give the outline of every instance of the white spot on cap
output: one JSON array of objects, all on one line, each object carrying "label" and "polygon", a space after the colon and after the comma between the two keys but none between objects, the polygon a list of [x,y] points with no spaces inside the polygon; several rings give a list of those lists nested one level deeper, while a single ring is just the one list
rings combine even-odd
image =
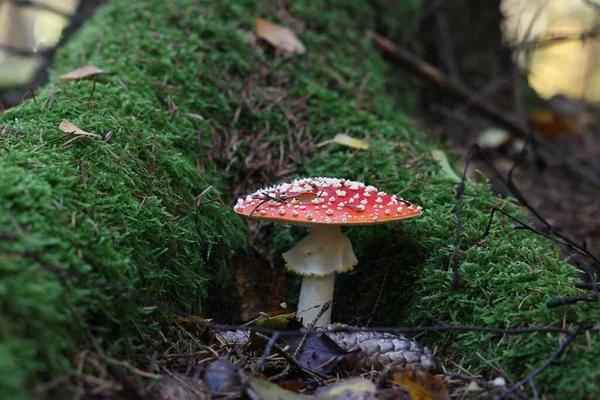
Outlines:
[{"label": "white spot on cap", "polygon": [[377,203],[382,203],[383,201],[381,197],[377,197],[375,201]]},{"label": "white spot on cap", "polygon": [[356,209],[359,211],[363,211],[365,210],[365,206],[361,204],[361,205],[356,206]]},{"label": "white spot on cap", "polygon": [[346,195],[346,191],[342,190],[336,190],[336,194],[341,197],[347,196]]},{"label": "white spot on cap", "polygon": [[385,212],[386,215],[390,215],[391,213],[392,212],[388,209],[386,209]]},{"label": "white spot on cap", "polygon": [[335,212],[331,209],[328,209],[326,212],[327,215],[331,215]]},{"label": "white spot on cap", "polygon": [[397,212],[400,213],[404,212],[403,211],[403,207],[401,206],[397,208]]},{"label": "white spot on cap", "polygon": [[326,218],[325,222],[327,223],[325,224],[330,224],[332,222],[330,218]]},{"label": "white spot on cap", "polygon": [[283,207],[279,208],[279,212],[278,210],[279,215],[284,215],[285,213],[285,209],[286,208]]},{"label": "white spot on cap", "polygon": [[378,221],[378,216],[373,216],[372,220],[373,218],[373,221]]},{"label": "white spot on cap", "polygon": [[336,199],[336,198],[332,196],[333,197],[330,197],[328,201],[330,202],[334,202]]},{"label": "white spot on cap", "polygon": [[350,189],[348,190],[352,190],[354,191],[359,190],[359,185],[356,183],[352,183],[348,188]]},{"label": "white spot on cap", "polygon": [[308,220],[312,220],[314,218],[312,214],[308,213],[306,217]]},{"label": "white spot on cap", "polygon": [[262,215],[265,215],[266,213],[266,211],[264,210],[260,210],[260,212],[258,212]]},{"label": "white spot on cap", "polygon": [[345,223],[343,224],[347,223],[347,218],[345,217],[342,218],[342,223]]},{"label": "white spot on cap", "polygon": [[293,210],[292,213],[292,214],[294,217],[298,215],[298,214],[297,210]]}]

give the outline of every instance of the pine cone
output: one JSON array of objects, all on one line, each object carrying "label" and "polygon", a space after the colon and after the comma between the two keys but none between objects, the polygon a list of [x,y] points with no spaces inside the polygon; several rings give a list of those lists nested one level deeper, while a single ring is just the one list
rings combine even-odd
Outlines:
[{"label": "pine cone", "polygon": [[[344,360],[348,365],[348,369],[359,370],[368,370],[372,368],[377,370],[390,369],[396,370],[413,369],[422,369],[436,373],[439,369],[439,364],[431,352],[414,341],[408,339],[402,335],[376,332],[335,332],[326,334],[344,350],[348,352]],[[342,324],[332,324],[327,328],[345,327],[349,326]]]}]

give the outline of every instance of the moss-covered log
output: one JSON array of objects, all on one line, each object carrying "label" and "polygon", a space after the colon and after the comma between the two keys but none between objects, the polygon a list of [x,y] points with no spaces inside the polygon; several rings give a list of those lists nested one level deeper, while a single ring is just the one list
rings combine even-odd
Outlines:
[{"label": "moss-covered log", "polygon": [[[30,101],[0,116],[0,232],[5,232],[0,242],[0,393],[14,395],[72,369],[92,340],[108,353],[144,365],[161,339],[157,331],[169,314],[145,308],[139,299],[75,276],[83,275],[122,283],[186,310],[223,319],[231,315],[232,256],[250,248],[243,223],[230,209],[236,194],[295,175],[337,176],[363,180],[390,192],[398,192],[425,208],[425,216],[402,224],[348,229],[360,263],[354,272],[340,276],[334,318],[352,323],[370,319],[377,325],[426,324],[426,312],[453,324],[504,327],[559,325],[574,327],[583,322],[600,320],[596,305],[580,305],[548,311],[544,304],[550,299],[575,294],[576,270],[556,258],[556,249],[525,232],[514,232],[510,220],[495,220],[490,237],[480,240],[493,205],[521,216],[513,202],[494,197],[485,185],[468,184],[463,203],[464,232],[461,236],[461,273],[465,280],[460,290],[451,290],[452,273],[447,271],[455,235],[455,185],[430,157],[431,148],[404,115],[393,109],[385,87],[386,65],[363,34],[373,18],[366,2],[335,0],[323,8],[304,0],[278,4],[265,1],[110,1],[58,55],[50,82]],[[490,365],[500,365],[514,380],[526,375],[548,358],[563,337],[544,334],[502,337],[475,333],[442,333],[419,337],[442,357],[451,355],[469,371],[495,375]],[[552,393],[590,394],[596,387],[597,336],[591,350],[582,336],[559,362],[536,379],[537,390]],[[288,57],[250,39],[255,14],[294,28],[309,50],[302,56]],[[304,233],[302,228],[280,228],[265,223],[263,241],[276,255]],[[94,64],[112,72],[93,81],[60,82],[58,75],[88,64]],[[336,145],[314,146],[340,131],[369,140],[369,151],[355,151]],[[102,137],[76,137],[57,129],[63,118]],[[197,308],[209,292],[220,312],[208,315]],[[59,266],[73,272],[64,281],[50,265]]]}]

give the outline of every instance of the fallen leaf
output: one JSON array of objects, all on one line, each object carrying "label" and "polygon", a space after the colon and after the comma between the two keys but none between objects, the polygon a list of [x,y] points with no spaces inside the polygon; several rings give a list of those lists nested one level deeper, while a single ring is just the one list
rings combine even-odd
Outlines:
[{"label": "fallen leaf", "polygon": [[[299,330],[304,327],[301,322],[295,317],[295,311],[284,309],[278,309],[280,310],[271,311],[265,315],[255,320],[253,324],[258,327],[276,330]],[[256,348],[263,347],[266,343],[264,336],[252,333],[250,337],[251,347]]]},{"label": "fallen leaf", "polygon": [[302,328],[302,324],[295,318],[295,311],[289,312],[290,310],[282,309],[289,313],[282,313],[278,311],[268,313],[268,314],[257,319],[254,324],[258,327],[271,329],[276,330],[297,330]]},{"label": "fallen leaf", "polygon": [[81,80],[91,78],[97,75],[106,73],[109,71],[104,70],[93,65],[87,65],[89,66],[82,67],[74,70],[66,74],[59,76],[63,80],[70,80],[72,81],[77,80]]},{"label": "fallen leaf", "polygon": [[333,383],[319,388],[315,392],[316,396],[327,398],[336,398],[346,400],[376,400],[376,386],[369,380],[361,378],[352,378]]},{"label": "fallen leaf", "polygon": [[102,138],[101,135],[84,131],[71,123],[67,120],[62,120],[59,126],[60,130],[66,133],[72,133],[78,135],[83,135],[93,137]]},{"label": "fallen leaf", "polygon": [[443,171],[451,181],[453,181],[457,183],[461,182],[461,178],[457,175],[451,167],[449,163],[446,155],[443,151],[437,150],[432,150],[431,153],[433,159],[438,162]]},{"label": "fallen leaf", "polygon": [[393,382],[406,388],[410,395],[412,400],[450,400],[450,397],[447,388],[439,377],[423,370],[405,370],[405,371],[394,373],[392,377]]},{"label": "fallen leaf", "polygon": [[[302,395],[286,390],[273,383],[257,378],[250,378],[249,381],[248,395],[253,400],[297,400],[320,399],[317,397]],[[338,400],[343,400],[340,398],[335,398]]]},{"label": "fallen leaf", "polygon": [[222,357],[209,364],[203,376],[203,381],[213,395],[221,395],[227,393],[232,393],[241,392],[242,386],[239,376],[237,366],[225,358]]},{"label": "fallen leaf", "polygon": [[174,400],[199,400],[210,399],[210,394],[209,394],[205,384],[201,380],[177,374],[170,376],[164,375],[147,390],[144,397],[153,400],[161,400],[165,399]]},{"label": "fallen leaf", "polygon": [[572,116],[556,113],[551,110],[538,110],[530,113],[527,118],[528,124],[547,137],[553,138],[563,133],[568,133],[574,135],[581,133],[582,128],[576,118]]},{"label": "fallen leaf", "polygon": [[[312,335],[308,335],[295,358],[301,366],[314,371],[326,374],[330,373],[342,360],[347,353],[331,339],[325,335]],[[297,348],[303,337],[302,336],[286,337],[284,343],[290,347],[288,353],[293,356]]]},{"label": "fallen leaf", "polygon": [[290,29],[274,24],[259,17],[255,17],[255,32],[258,37],[266,41],[279,50],[291,54],[303,54],[307,51],[304,45]]},{"label": "fallen leaf", "polygon": [[333,139],[323,141],[316,146],[320,147],[330,143],[335,143],[349,147],[358,149],[365,150],[369,149],[369,145],[365,141],[358,139],[352,137],[346,134],[340,133],[337,133]]}]

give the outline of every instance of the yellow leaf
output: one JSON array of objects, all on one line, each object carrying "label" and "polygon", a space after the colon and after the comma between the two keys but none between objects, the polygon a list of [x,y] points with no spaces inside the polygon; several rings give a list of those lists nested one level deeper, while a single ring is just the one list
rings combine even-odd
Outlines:
[{"label": "yellow leaf", "polygon": [[408,371],[407,369],[406,371],[394,373],[392,377],[393,382],[406,388],[410,395],[412,400],[450,400],[447,388],[439,377],[426,371],[420,370]]},{"label": "yellow leaf", "polygon": [[62,120],[59,126],[60,130],[66,133],[70,133],[78,135],[83,135],[93,137],[101,138],[101,136],[97,134],[84,131],[71,123],[67,120]]},{"label": "yellow leaf", "polygon": [[352,148],[358,149],[365,150],[369,149],[369,145],[365,141],[351,137],[351,136],[341,133],[335,135],[334,139],[327,140],[317,144],[317,147],[320,147],[330,143],[335,143]]},{"label": "yellow leaf", "polygon": [[304,45],[290,29],[274,24],[259,17],[255,17],[255,31],[257,36],[266,41],[279,50],[291,54],[303,54],[307,51]]},{"label": "yellow leaf", "polygon": [[432,150],[431,153],[433,159],[438,162],[444,173],[453,181],[457,183],[461,181],[461,179],[454,171],[451,167],[449,163],[445,153],[439,150]]},{"label": "yellow leaf", "polygon": [[259,327],[272,329],[279,330],[284,330],[287,328],[289,321],[295,317],[295,313],[287,313],[289,314],[270,315],[258,318],[255,322],[255,326]]},{"label": "yellow leaf", "polygon": [[93,65],[87,65],[89,66],[82,67],[74,70],[66,74],[60,76],[61,79],[66,80],[80,80],[90,78],[100,74],[107,73],[108,71],[99,68]]},{"label": "yellow leaf", "polygon": [[376,400],[376,386],[370,380],[361,378],[351,378],[349,379],[341,380],[318,388],[315,393],[316,396],[324,398],[339,398],[345,400]]}]

